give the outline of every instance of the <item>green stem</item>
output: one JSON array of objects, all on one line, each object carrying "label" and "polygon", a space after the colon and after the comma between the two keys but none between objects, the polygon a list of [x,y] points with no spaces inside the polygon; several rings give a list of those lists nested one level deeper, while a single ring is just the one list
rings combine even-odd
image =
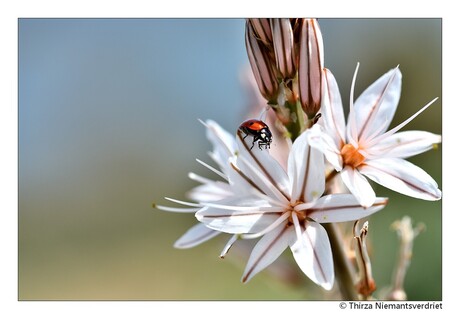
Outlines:
[{"label": "green stem", "polygon": [[294,102],[286,101],[284,106],[289,110],[290,116],[290,122],[285,126],[290,134],[291,140],[294,141],[305,129],[304,114],[299,101]]},{"label": "green stem", "polygon": [[328,234],[330,240],[333,256],[334,261],[335,277],[342,295],[342,300],[359,300],[354,281],[355,273],[354,269],[348,257],[344,248],[344,242],[343,237],[339,228],[335,223],[326,223],[322,225],[324,226]]}]

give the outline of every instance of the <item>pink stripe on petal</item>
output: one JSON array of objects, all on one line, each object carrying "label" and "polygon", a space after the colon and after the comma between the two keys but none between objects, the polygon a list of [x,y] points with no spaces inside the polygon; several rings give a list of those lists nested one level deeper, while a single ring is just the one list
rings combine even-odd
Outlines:
[{"label": "pink stripe on petal", "polygon": [[378,135],[388,130],[388,126],[393,118],[399,101],[401,90],[402,74],[398,68],[389,71],[373,83],[358,97],[354,103],[354,109],[356,120],[355,124],[357,129],[357,136],[360,141],[366,142],[369,136],[374,135],[376,127],[379,130]]},{"label": "pink stripe on petal", "polygon": [[332,252],[328,236],[326,230],[319,224],[315,222],[305,222],[304,227],[304,231],[300,240],[296,240],[291,246],[294,258],[301,269],[311,280],[325,289],[328,290],[332,289],[334,282],[334,269]]},{"label": "pink stripe on petal", "polygon": [[307,210],[308,217],[319,223],[344,222],[357,220],[368,216],[384,208],[388,202],[388,198],[376,198],[375,202],[371,206],[366,208],[360,205],[356,198],[350,194],[334,194],[325,196],[316,201],[315,205]]},{"label": "pink stripe on petal", "polygon": [[324,158],[322,153],[317,149],[310,147],[308,142],[310,133],[308,129],[300,135],[295,141],[290,152],[288,160],[288,173],[291,184],[291,205],[297,201],[310,202],[320,197],[323,193],[325,188],[324,167]]},{"label": "pink stripe on petal", "polygon": [[372,180],[394,191],[413,197],[433,201],[441,199],[441,192],[438,188],[437,184],[432,177],[419,167],[403,159],[391,158],[382,158],[367,162],[367,165],[359,168],[360,172]]},{"label": "pink stripe on petal", "polygon": [[376,145],[367,150],[371,157],[385,157],[389,158],[393,157],[404,158],[410,157],[427,151],[433,149],[435,145],[441,142],[441,136],[433,133],[422,131],[405,131],[403,132],[399,132],[388,137],[381,141]]},{"label": "pink stripe on petal", "polygon": [[272,231],[261,238],[255,246],[250,256],[249,260],[242,277],[242,282],[247,282],[258,273],[264,269],[276,260],[288,246],[288,244],[295,236],[292,227],[286,227],[286,224],[282,224]]},{"label": "pink stripe on petal", "polygon": [[[254,183],[268,195],[270,194],[277,195],[268,189],[271,188],[275,188],[277,193],[279,193],[278,198],[282,199],[289,200],[289,182],[288,177],[282,166],[272,157],[266,149],[260,149],[256,146],[251,149],[252,140],[251,136],[244,138],[243,133],[238,129],[237,136],[237,142],[239,147],[240,153],[237,159],[237,163],[241,170],[252,179]],[[252,170],[248,165],[252,166]],[[261,175],[266,178],[261,178]]]}]

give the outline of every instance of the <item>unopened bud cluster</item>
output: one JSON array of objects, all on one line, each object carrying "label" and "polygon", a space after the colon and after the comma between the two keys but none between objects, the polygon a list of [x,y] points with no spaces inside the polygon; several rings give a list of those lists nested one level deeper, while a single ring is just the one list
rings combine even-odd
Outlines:
[{"label": "unopened bud cluster", "polygon": [[300,127],[304,125],[302,118],[305,114],[309,120],[313,119],[321,107],[323,88],[323,44],[320,29],[316,19],[290,19],[286,18],[274,19],[247,19],[246,24],[246,45],[250,63],[260,92],[270,106],[274,108],[278,117],[285,125],[294,122],[299,122]]}]

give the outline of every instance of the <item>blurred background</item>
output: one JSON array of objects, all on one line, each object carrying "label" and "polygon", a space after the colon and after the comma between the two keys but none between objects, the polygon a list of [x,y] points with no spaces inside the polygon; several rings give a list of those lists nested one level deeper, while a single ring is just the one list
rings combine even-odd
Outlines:
[{"label": "blurred background", "polygon": [[[288,250],[279,261],[246,284],[239,282],[250,252],[234,247],[223,261],[218,256],[229,237],[222,235],[195,248],[184,250],[173,249],[174,242],[196,221],[193,215],[167,213],[152,209],[152,202],[166,205],[165,196],[181,199],[196,183],[186,178],[189,171],[212,177],[195,159],[211,162],[206,153],[211,148],[199,119],[213,119],[232,133],[243,120],[254,102],[254,93],[247,85],[249,65],[244,44],[244,19],[19,19],[19,253],[19,300],[309,300],[333,299],[301,274]],[[325,46],[325,64],[335,75],[340,87],[344,104],[348,106],[349,89],[356,63],[360,61],[355,97],[387,70],[399,65],[403,75],[402,97],[392,127],[405,120],[436,96],[441,99],[404,128],[424,130],[440,134],[442,129],[441,38],[441,19],[319,19]],[[397,235],[389,226],[407,214],[416,223],[423,223],[427,228],[415,241],[412,261],[405,283],[408,300],[442,300],[442,202],[428,202],[407,197],[376,186],[377,195],[390,197],[388,207],[370,218],[369,244],[373,270],[378,289],[376,296],[390,284],[398,252]],[[436,149],[409,159],[424,169],[442,186],[442,145]]]}]

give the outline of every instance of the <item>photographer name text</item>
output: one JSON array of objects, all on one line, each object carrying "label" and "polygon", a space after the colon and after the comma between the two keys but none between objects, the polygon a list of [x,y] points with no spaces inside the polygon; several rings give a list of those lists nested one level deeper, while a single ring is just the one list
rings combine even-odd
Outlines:
[{"label": "photographer name text", "polygon": [[[442,309],[442,303],[440,302],[380,302],[379,301],[373,302],[356,302],[350,301],[352,302],[347,302],[348,307],[346,308],[351,309],[361,309],[365,310],[372,309],[389,309],[404,310],[417,309],[421,310],[434,309]],[[341,307],[344,309],[345,307]]]}]

